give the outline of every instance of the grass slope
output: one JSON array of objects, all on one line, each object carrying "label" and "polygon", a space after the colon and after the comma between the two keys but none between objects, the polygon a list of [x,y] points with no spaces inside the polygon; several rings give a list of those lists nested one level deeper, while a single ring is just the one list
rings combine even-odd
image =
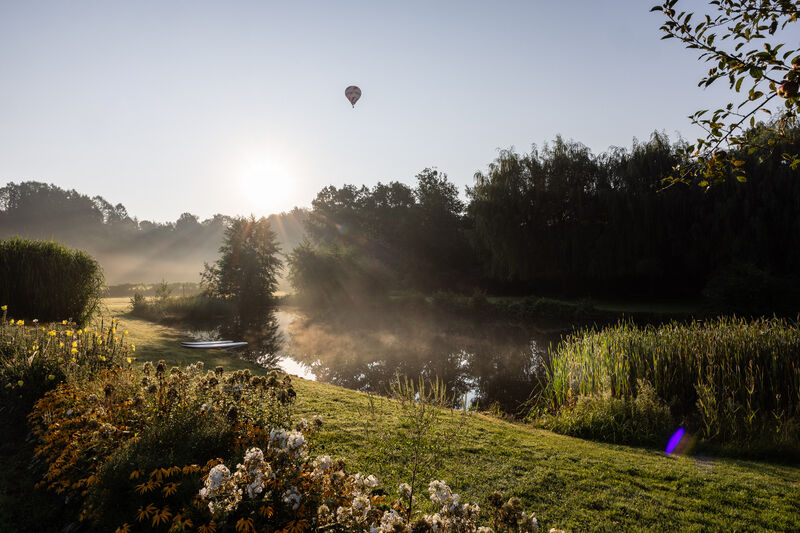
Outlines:
[{"label": "grass slope", "polygon": [[[483,504],[493,489],[521,497],[525,507],[534,511],[547,528],[554,526],[577,531],[800,531],[800,468],[745,461],[664,456],[660,451],[611,445],[579,440],[477,414],[470,414],[460,438],[447,453],[445,466],[437,475],[468,499]],[[326,423],[316,440],[315,451],[347,459],[350,471],[377,472],[376,458],[369,436],[376,432],[393,432],[398,408],[391,402],[380,402],[387,412],[379,426],[365,427],[366,395],[337,387],[299,379],[294,382],[298,393],[297,408],[299,416],[321,415]],[[225,352],[181,349],[181,332],[125,316],[125,299],[106,299],[110,315],[118,316],[136,344],[139,361],[165,359],[168,363],[184,365],[201,359],[208,365],[222,364],[226,369],[256,368],[230,358]],[[390,491],[398,479],[382,479]]]}]

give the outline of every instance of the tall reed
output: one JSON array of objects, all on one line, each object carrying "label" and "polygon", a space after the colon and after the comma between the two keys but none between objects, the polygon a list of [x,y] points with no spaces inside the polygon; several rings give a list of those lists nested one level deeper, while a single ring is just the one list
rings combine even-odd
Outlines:
[{"label": "tall reed", "polygon": [[670,405],[673,415],[695,422],[705,438],[749,438],[768,428],[772,431],[793,431],[796,435],[800,411],[800,328],[796,322],[778,318],[747,321],[740,318],[723,317],[705,322],[677,323],[639,328],[630,323],[622,323],[600,330],[589,330],[569,337],[552,352],[546,383],[540,399],[552,412],[573,405],[578,397],[608,394],[616,398],[631,398],[637,396],[637,384],[641,379],[652,384],[658,396]]}]

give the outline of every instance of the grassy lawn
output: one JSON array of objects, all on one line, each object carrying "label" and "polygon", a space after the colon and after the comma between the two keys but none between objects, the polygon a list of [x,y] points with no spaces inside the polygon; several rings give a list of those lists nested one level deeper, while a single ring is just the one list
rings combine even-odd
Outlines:
[{"label": "grassy lawn", "polygon": [[[436,474],[469,500],[483,504],[493,489],[521,497],[525,508],[535,511],[547,529],[554,526],[577,531],[800,531],[800,468],[755,462],[693,457],[668,457],[657,450],[603,444],[571,438],[477,414],[469,414],[463,432],[446,453],[445,467]],[[297,378],[296,382],[298,416],[322,415],[325,424],[315,441],[315,452],[347,459],[350,471],[377,473],[379,467],[371,436],[395,430],[398,410],[394,402],[380,401],[384,414],[379,424],[370,424],[364,415],[368,397],[361,393]],[[136,345],[139,361],[164,359],[171,364],[186,364],[199,360],[230,369],[257,368],[232,358],[223,351],[184,350],[177,343],[183,339],[179,331],[126,316],[127,299],[106,299],[109,314],[118,317]],[[384,477],[385,486],[393,487],[399,480]]]}]

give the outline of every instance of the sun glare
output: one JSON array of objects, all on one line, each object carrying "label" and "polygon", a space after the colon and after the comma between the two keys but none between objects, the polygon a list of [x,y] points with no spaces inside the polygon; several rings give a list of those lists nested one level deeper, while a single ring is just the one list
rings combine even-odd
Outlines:
[{"label": "sun glare", "polygon": [[243,165],[240,174],[240,192],[245,199],[249,208],[260,214],[269,214],[287,211],[291,208],[289,204],[292,190],[292,181],[290,173],[286,167],[275,160],[265,156],[248,159]]}]

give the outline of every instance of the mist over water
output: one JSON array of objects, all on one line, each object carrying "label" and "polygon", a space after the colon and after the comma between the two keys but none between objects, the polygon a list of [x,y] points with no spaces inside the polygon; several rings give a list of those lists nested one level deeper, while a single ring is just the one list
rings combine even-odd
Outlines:
[{"label": "mist over water", "polygon": [[561,337],[560,331],[502,321],[459,318],[433,313],[416,314],[374,309],[370,312],[342,311],[328,317],[311,317],[297,310],[278,311],[278,321],[284,340],[280,364],[285,371],[301,370],[304,377],[356,390],[385,394],[396,375],[442,380],[458,404],[476,405],[484,409],[495,405],[512,414],[538,389],[539,380],[543,375],[548,346],[557,342]]}]

